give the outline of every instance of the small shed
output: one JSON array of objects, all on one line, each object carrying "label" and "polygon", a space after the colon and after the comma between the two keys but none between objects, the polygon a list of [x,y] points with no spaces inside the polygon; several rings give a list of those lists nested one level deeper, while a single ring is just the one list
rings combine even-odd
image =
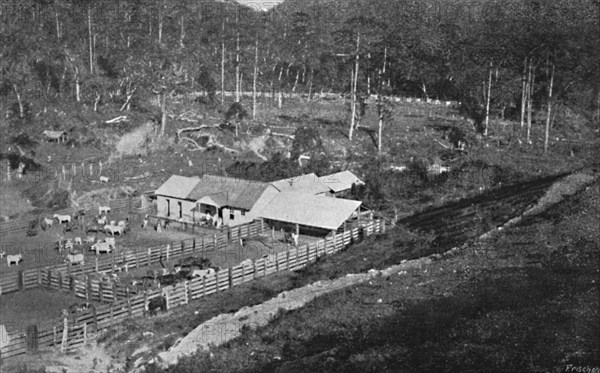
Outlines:
[{"label": "small shed", "polygon": [[350,191],[353,185],[364,185],[364,182],[358,178],[355,174],[348,170],[328,175],[322,176],[319,178],[321,182],[331,189],[333,195],[338,196],[343,196],[347,195]]},{"label": "small shed", "polygon": [[64,131],[60,131],[44,130],[42,133],[48,142],[52,142],[63,143],[67,141],[67,133]]}]

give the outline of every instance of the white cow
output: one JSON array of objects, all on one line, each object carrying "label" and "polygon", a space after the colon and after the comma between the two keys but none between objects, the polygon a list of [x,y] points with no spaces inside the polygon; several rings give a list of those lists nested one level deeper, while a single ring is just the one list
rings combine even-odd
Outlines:
[{"label": "white cow", "polygon": [[81,237],[75,237],[74,242],[76,244],[81,245],[83,244],[82,239]]},{"label": "white cow", "polygon": [[117,232],[121,237],[124,233],[124,228],[116,225],[106,225],[104,226],[104,230],[108,235],[109,231],[113,237]]},{"label": "white cow", "polygon": [[99,215],[102,215],[103,213],[108,214],[111,210],[112,209],[108,206],[99,206]]},{"label": "white cow", "polygon": [[78,254],[67,254],[65,261],[66,262],[73,264],[77,264],[78,263],[83,265],[84,263],[84,255],[80,253]]},{"label": "white cow", "polygon": [[83,242],[93,244],[95,241],[95,237],[93,236],[89,236],[83,240],[85,241]]},{"label": "white cow", "polygon": [[196,269],[191,272],[189,277],[193,278],[196,277],[203,277],[211,275],[213,275],[217,272],[212,268],[208,268],[206,269]]},{"label": "white cow", "polygon": [[13,263],[17,265],[18,267],[19,262],[23,260],[22,258],[22,254],[15,254],[13,255],[7,255],[7,265],[9,266]]},{"label": "white cow", "polygon": [[112,246],[110,243],[106,242],[99,242],[91,246],[90,250],[95,251],[97,256],[101,253],[108,253],[112,252]]},{"label": "white cow", "polygon": [[103,183],[108,183],[110,179],[108,177],[104,176],[100,176],[100,182]]},{"label": "white cow", "polygon": [[59,223],[70,223],[71,221],[71,216],[69,215],[65,215],[55,214],[54,213],[53,218],[58,220]]},{"label": "white cow", "polygon": [[116,243],[116,239],[113,237],[106,237],[104,240],[105,243],[109,243],[111,246],[115,247]]}]

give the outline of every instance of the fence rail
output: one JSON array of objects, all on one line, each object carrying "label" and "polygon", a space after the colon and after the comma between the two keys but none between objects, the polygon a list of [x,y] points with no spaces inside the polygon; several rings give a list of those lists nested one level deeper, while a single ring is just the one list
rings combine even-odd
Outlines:
[{"label": "fence rail", "polygon": [[[131,294],[125,299],[113,299],[112,303],[106,303],[77,314],[72,317],[60,320],[52,327],[39,332],[37,336],[38,345],[59,348],[63,351],[70,351],[79,347],[107,328],[117,325],[129,318],[142,316],[147,313],[149,300],[158,297],[164,297],[167,310],[176,307],[187,304],[192,300],[231,288],[264,276],[283,271],[296,271],[315,261],[320,256],[334,254],[361,237],[385,231],[385,224],[380,220],[373,220],[365,225],[320,241],[289,250],[273,256],[252,261],[251,265],[238,265],[201,278],[196,278],[159,289],[154,289],[138,294]],[[23,354],[28,351],[28,336],[25,332],[9,335],[10,342],[1,349],[1,357],[8,357]],[[84,285],[73,285],[79,289]]]}]

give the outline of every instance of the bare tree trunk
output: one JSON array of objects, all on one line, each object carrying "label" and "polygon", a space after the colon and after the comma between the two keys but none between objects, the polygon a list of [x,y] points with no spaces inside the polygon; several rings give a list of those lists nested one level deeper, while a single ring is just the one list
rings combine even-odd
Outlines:
[{"label": "bare tree trunk", "polygon": [[81,101],[80,88],[81,84],[79,74],[78,69],[79,68],[75,67],[75,85],[76,101],[79,102]]},{"label": "bare tree trunk", "polygon": [[157,5],[159,6],[158,21],[158,43],[161,44],[162,44],[162,40],[163,22],[163,5],[162,1]]},{"label": "bare tree trunk", "polygon": [[60,39],[61,37],[60,25],[59,18],[58,10],[56,8],[55,10],[55,15],[56,27],[57,39]]},{"label": "bare tree trunk", "polygon": [[313,81],[314,73],[313,69],[311,67],[311,74],[309,82],[308,99],[309,102],[311,100],[312,90]]},{"label": "bare tree trunk", "polygon": [[185,33],[184,22],[184,18],[183,14],[180,18],[180,33],[179,44],[182,49],[185,47],[184,43]]},{"label": "bare tree trunk", "polygon": [[299,79],[300,74],[300,70],[298,70],[296,75],[295,82],[292,89],[292,93],[294,93],[296,89],[297,84]]},{"label": "bare tree trunk", "polygon": [[491,94],[492,74],[492,62],[490,62],[489,71],[489,75],[487,91],[486,104],[486,114],[485,119],[484,136],[488,136],[489,118],[490,102],[491,98]]},{"label": "bare tree trunk", "polygon": [[[240,88],[241,90],[240,83],[240,49],[239,45],[240,37],[239,31],[237,32],[236,43],[236,92],[236,96],[235,101],[238,102],[240,101]],[[236,25],[237,23],[237,18],[236,20]]]},{"label": "bare tree trunk", "polygon": [[222,22],[222,26],[221,47],[221,103],[224,104],[225,79],[224,75],[225,73],[225,43],[224,39],[225,27],[225,19],[223,19]]},{"label": "bare tree trunk", "polygon": [[528,101],[527,106],[527,134],[526,139],[528,143],[531,143],[530,135],[531,131],[532,121],[532,96],[534,88],[535,76],[535,68],[532,61],[530,61],[529,70],[529,80],[527,98]]},{"label": "bare tree trunk", "polygon": [[91,15],[91,7],[88,3],[88,29],[89,49],[89,58],[90,74],[93,74],[93,49],[92,36]]},{"label": "bare tree trunk", "polygon": [[527,90],[528,86],[527,77],[527,57],[525,60],[523,73],[522,78],[522,86],[521,107],[521,111],[520,124],[521,130],[524,126],[525,122],[525,108],[527,101]]},{"label": "bare tree trunk", "polygon": [[23,104],[21,95],[18,89],[16,84],[13,84],[13,89],[16,95],[19,108],[19,118],[24,118],[24,106]]},{"label": "bare tree trunk", "polygon": [[548,97],[547,111],[547,115],[545,133],[544,149],[544,153],[546,153],[548,149],[549,139],[549,135],[551,119],[552,96],[553,88],[553,82],[554,78],[555,66],[553,62],[552,68]]},{"label": "bare tree trunk", "polygon": [[257,118],[256,117],[256,108],[257,90],[257,86],[258,64],[258,37],[256,37],[255,44],[255,57],[254,64],[253,85],[253,119]]},{"label": "bare tree trunk", "polygon": [[163,91],[159,97],[160,102],[161,106],[161,127],[160,134],[161,138],[164,135],[166,127],[166,120],[167,116],[166,111],[166,91]]},{"label": "bare tree trunk", "polygon": [[359,61],[360,34],[360,31],[357,35],[357,42],[356,53],[355,68],[353,80],[352,85],[351,116],[351,120],[348,138],[352,141],[355,123],[356,107],[356,89],[357,85],[356,83],[358,75]]}]

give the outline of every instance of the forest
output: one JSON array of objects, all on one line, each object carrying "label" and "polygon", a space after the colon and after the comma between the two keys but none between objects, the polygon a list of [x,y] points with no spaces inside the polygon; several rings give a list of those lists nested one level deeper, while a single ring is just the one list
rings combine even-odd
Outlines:
[{"label": "forest", "polygon": [[537,113],[549,121],[556,111],[574,113],[596,130],[600,113],[599,3],[594,0],[508,0],[393,1],[389,0],[315,1],[288,0],[267,11],[260,11],[258,4],[241,5],[236,2],[140,0],[99,1],[61,0],[4,1],[0,7],[0,89],[5,119],[16,125],[31,122],[32,115],[48,108],[64,106],[86,107],[98,111],[110,107],[123,111],[153,111],[146,101],[177,94],[203,91],[207,100],[224,101],[224,93],[248,91],[295,93],[310,97],[316,93],[354,94],[353,99],[378,93],[461,102],[463,111],[486,133],[484,120],[490,113],[530,124]]}]

